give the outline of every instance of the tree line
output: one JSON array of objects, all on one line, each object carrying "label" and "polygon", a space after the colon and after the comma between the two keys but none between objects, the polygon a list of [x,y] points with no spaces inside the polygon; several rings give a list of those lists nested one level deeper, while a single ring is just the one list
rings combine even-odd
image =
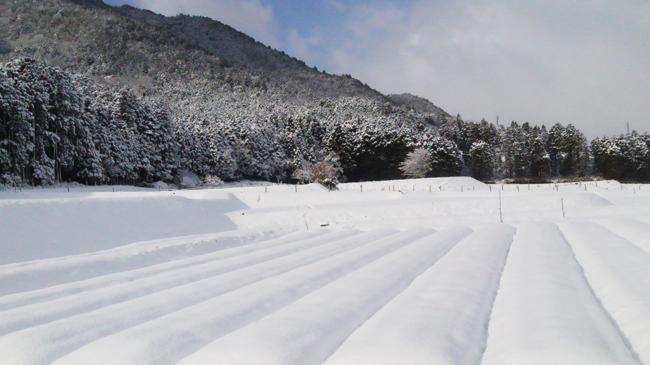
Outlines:
[{"label": "tree line", "polygon": [[344,98],[288,103],[281,97],[250,95],[244,91],[205,102],[189,100],[171,105],[161,96],[138,95],[127,87],[112,87],[84,76],[71,75],[33,60],[21,58],[0,67],[0,185],[31,184],[45,186],[69,180],[87,184],[179,182],[184,174],[194,174],[205,181],[248,179],[279,181],[310,180],[328,170],[327,182],[393,179],[409,174],[403,166],[418,151],[425,166],[419,173],[429,176],[469,175],[481,180],[512,178],[541,178],[597,174],[624,180],[648,180],[650,138],[648,134],[598,138],[589,145],[583,134],[573,126],[556,124],[551,129],[512,122],[510,126],[499,126],[486,122],[463,121],[460,117],[443,122],[433,122],[428,116],[405,107],[398,107],[365,98]]}]

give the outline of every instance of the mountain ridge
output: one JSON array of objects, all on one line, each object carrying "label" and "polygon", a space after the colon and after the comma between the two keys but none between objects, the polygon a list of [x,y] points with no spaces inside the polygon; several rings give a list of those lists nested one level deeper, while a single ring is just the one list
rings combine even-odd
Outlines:
[{"label": "mountain ridge", "polygon": [[277,51],[228,25],[214,19],[200,16],[178,15],[169,17],[161,15],[149,10],[141,9],[128,5],[113,7],[106,4],[101,0],[69,0],[83,5],[111,10],[158,27],[191,44],[196,45],[234,65],[243,66],[253,71],[281,78],[288,78],[298,82],[305,80],[311,81],[316,77],[324,94],[320,97],[362,96],[382,102],[389,102],[397,106],[403,105],[414,108],[417,112],[437,114],[450,118],[449,114],[426,99],[418,97],[419,100],[409,98],[410,94],[384,95],[349,75],[331,75],[308,66],[304,62],[281,51]]}]

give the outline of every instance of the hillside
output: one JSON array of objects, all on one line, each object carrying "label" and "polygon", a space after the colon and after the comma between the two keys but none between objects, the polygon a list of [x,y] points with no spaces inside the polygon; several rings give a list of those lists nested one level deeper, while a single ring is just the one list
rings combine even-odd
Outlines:
[{"label": "hillside", "polygon": [[[283,53],[271,49],[226,25],[206,18],[182,16],[168,18],[131,7],[112,8],[99,0],[0,1],[0,61],[7,62],[1,70],[0,143],[0,183],[11,185],[26,183],[47,184],[62,180],[96,183],[119,180],[139,183],[172,178],[184,170],[202,177],[217,176],[225,180],[248,178],[286,181],[301,165],[318,162],[330,154],[341,161],[343,179],[371,179],[400,176],[398,166],[413,146],[427,144],[437,133],[436,128],[450,119],[449,115],[432,104],[409,104],[409,99],[393,100],[348,75],[337,76],[318,71]],[[32,107],[43,104],[45,113]]]},{"label": "hillside", "polygon": [[[199,89],[206,100],[217,98],[223,93],[233,89],[244,90],[250,94],[267,93],[274,97],[283,96],[286,101],[302,103],[323,98],[360,97],[379,103],[392,103],[396,107],[405,103],[396,102],[348,75],[338,76],[315,70],[302,61],[268,47],[222,23],[208,18],[184,15],[167,17],[128,6],[111,7],[98,0],[46,0],[40,1],[0,2],[0,55],[1,61],[27,56],[74,73],[81,73],[112,85],[128,85],[147,95],[163,94],[169,99],[171,93],[163,91],[181,88],[186,95],[196,89],[193,81],[208,81],[213,89],[205,95],[205,86]],[[450,116],[439,108],[423,111],[434,115],[428,118],[439,123]]]}]

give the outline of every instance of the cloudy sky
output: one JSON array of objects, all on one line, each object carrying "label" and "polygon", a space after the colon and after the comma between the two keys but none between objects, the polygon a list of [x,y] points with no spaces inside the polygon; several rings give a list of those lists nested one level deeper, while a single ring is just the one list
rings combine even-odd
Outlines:
[{"label": "cloudy sky", "polygon": [[384,93],[410,93],[425,97],[452,114],[460,113],[464,119],[495,121],[497,115],[503,124],[513,120],[537,124],[574,123],[589,137],[625,133],[627,122],[638,131],[650,131],[650,0],[541,0],[537,1],[503,0],[360,0],[107,0],[112,5],[128,4],[167,15],[186,14],[207,16],[228,24],[262,42],[304,60],[308,64],[335,74],[350,74]]}]

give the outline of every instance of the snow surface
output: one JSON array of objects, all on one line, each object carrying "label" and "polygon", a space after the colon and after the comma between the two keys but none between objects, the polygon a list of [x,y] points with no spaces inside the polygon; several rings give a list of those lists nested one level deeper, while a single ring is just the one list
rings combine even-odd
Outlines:
[{"label": "snow surface", "polygon": [[[231,183],[210,190],[180,190],[146,189],[118,186],[9,190],[0,194],[0,364],[344,364],[650,364],[650,186],[609,181],[532,185],[488,185],[463,177],[342,184],[337,192],[318,185],[283,185],[251,182]],[[499,194],[504,224],[500,225]]]}]

